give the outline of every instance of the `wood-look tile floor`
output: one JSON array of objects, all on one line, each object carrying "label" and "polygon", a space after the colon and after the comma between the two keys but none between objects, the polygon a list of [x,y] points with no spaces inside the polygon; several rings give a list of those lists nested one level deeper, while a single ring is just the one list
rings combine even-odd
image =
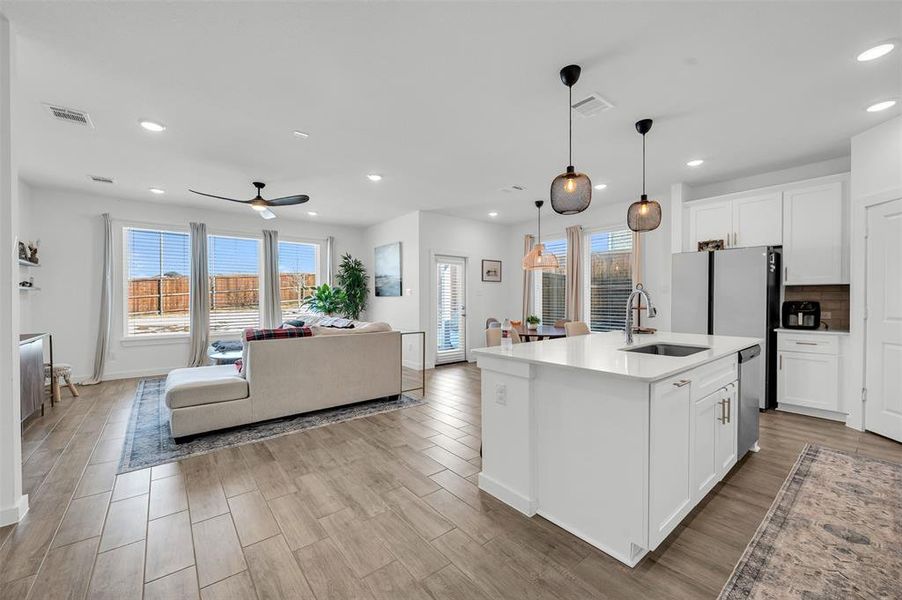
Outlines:
[{"label": "wood-look tile floor", "polygon": [[320,428],[122,475],[114,475],[137,381],[116,381],[85,388],[81,399],[68,399],[29,424],[23,435],[24,485],[32,507],[20,525],[0,529],[0,598],[233,599],[257,598],[344,599],[519,599],[715,598],[757,527],[804,444],[810,442],[902,462],[902,445],[831,422],[782,413],[761,415],[761,452],[744,459],[656,551],[631,570],[543,519],[525,517],[478,490],[480,431],[479,371],[471,365],[455,365],[429,371],[426,405]]}]

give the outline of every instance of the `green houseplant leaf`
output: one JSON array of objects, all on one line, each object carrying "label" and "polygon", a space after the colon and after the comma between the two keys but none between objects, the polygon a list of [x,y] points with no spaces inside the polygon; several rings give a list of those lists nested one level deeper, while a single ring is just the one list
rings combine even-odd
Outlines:
[{"label": "green houseplant leaf", "polygon": [[340,288],[336,287],[332,287],[327,284],[323,284],[315,288],[312,295],[304,300],[303,305],[315,312],[331,316],[338,312],[342,312],[346,302],[346,296],[344,291]]},{"label": "green houseplant leaf", "polygon": [[342,256],[336,277],[336,281],[343,291],[345,298],[341,310],[347,318],[358,320],[361,314],[366,308],[369,295],[368,276],[362,261],[347,253]]}]

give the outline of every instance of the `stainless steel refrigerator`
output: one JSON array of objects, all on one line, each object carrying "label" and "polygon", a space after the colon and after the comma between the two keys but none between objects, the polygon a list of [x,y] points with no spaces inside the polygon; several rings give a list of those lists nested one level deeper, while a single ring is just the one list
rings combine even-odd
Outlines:
[{"label": "stainless steel refrigerator", "polygon": [[744,379],[749,378],[743,395],[749,398],[757,397],[759,408],[776,408],[776,328],[780,326],[781,247],[755,247],[706,252],[679,253],[673,255],[672,272],[672,330],[676,332],[756,337],[761,339],[762,360],[757,360],[757,372],[744,374]]}]

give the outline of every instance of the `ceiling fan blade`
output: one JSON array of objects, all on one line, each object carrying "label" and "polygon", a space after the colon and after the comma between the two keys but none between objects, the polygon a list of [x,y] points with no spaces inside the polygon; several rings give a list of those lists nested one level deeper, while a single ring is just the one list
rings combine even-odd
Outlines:
[{"label": "ceiling fan blade", "polygon": [[274,219],[276,218],[276,214],[271,211],[267,209],[258,212],[263,219],[268,220]]},{"label": "ceiling fan blade", "polygon": [[301,204],[309,201],[309,195],[294,195],[292,196],[283,197],[265,201],[268,206],[285,206]]},{"label": "ceiling fan blade", "polygon": [[240,203],[246,204],[250,202],[245,200],[239,200],[220,196],[204,193],[189,189],[189,191],[196,194],[213,198],[225,200]]}]

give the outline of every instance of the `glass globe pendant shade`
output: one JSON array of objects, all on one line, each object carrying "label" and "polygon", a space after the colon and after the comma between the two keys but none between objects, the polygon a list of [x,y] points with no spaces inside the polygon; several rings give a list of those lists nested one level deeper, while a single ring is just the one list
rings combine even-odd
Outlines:
[{"label": "glass globe pendant shade", "polygon": [[553,254],[546,254],[544,244],[538,243],[527,254],[523,259],[522,265],[525,270],[534,271],[553,271],[559,269],[559,263],[557,257]]},{"label": "glass globe pendant shade", "polygon": [[552,182],[550,192],[550,199],[552,208],[557,214],[568,215],[577,214],[588,208],[591,202],[592,186],[590,178],[585,173],[577,173],[571,164],[564,173],[557,176]]},{"label": "glass globe pendant shade", "polygon": [[646,232],[651,231],[659,227],[662,219],[662,213],[660,204],[656,201],[649,201],[644,193],[638,202],[631,204],[628,210],[627,221],[629,229],[635,232]]}]

